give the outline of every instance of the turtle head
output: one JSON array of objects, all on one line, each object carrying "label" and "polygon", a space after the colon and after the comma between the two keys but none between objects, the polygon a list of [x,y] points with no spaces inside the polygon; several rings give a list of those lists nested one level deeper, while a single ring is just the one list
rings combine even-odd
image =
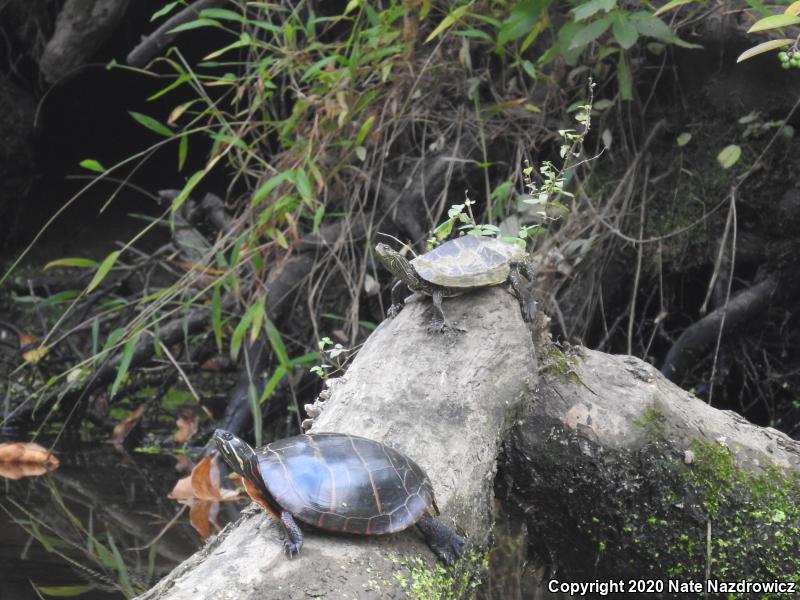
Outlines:
[{"label": "turtle head", "polygon": [[261,478],[258,467],[258,459],[255,450],[248,444],[233,434],[225,430],[220,429],[216,429],[213,437],[217,448],[220,454],[231,469],[239,475],[254,482],[258,482]]},{"label": "turtle head", "polygon": [[408,259],[407,259],[388,245],[383,243],[378,243],[375,248],[375,252],[381,261],[390,272],[405,283],[410,289],[415,290],[421,285],[421,281],[415,269]]}]

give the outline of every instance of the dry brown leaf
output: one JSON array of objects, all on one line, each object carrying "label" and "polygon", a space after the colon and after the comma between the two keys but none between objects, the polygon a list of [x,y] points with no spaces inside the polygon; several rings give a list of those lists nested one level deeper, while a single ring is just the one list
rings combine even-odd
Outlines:
[{"label": "dry brown leaf", "polygon": [[59,459],[45,448],[35,443],[16,442],[0,444],[0,477],[16,480],[25,477],[40,476],[58,467]]},{"label": "dry brown leaf", "polygon": [[32,335],[21,335],[19,338],[20,347],[24,347],[36,342],[38,338]]},{"label": "dry brown leaf", "polygon": [[133,411],[121,422],[114,427],[110,440],[114,445],[121,445],[136,423],[143,413],[145,407],[143,403]]},{"label": "dry brown leaf", "polygon": [[219,531],[219,526],[217,522],[217,518],[219,511],[219,503],[205,500],[198,500],[190,507],[190,522],[192,526],[198,533],[203,540],[207,539],[211,534],[212,526]]},{"label": "dry brown leaf", "polygon": [[183,478],[179,479],[168,496],[169,499],[176,500],[185,504],[191,504],[196,499],[193,490],[191,480],[191,475],[190,475]]},{"label": "dry brown leaf", "polygon": [[216,456],[212,457],[206,456],[198,463],[192,471],[191,477],[192,487],[197,498],[203,500],[212,500],[216,501],[221,499],[220,486],[220,476]]},{"label": "dry brown leaf", "polygon": [[195,413],[190,409],[183,409],[176,421],[177,429],[174,439],[177,444],[184,444],[196,434],[198,430],[199,419]]}]

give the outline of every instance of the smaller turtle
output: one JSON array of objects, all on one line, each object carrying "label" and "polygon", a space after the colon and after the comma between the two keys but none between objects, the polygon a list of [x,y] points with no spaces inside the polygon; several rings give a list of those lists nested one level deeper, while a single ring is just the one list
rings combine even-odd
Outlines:
[{"label": "smaller turtle", "polygon": [[286,534],[284,545],[289,556],[299,552],[303,544],[303,534],[295,519],[318,528],[334,532],[367,535],[380,535],[399,532],[416,524],[430,547],[445,563],[450,564],[463,554],[464,539],[433,516],[431,510],[438,512],[431,483],[424,471],[411,459],[385,444],[358,436],[334,433],[320,433],[301,435],[278,440],[256,450],[228,431],[216,429],[214,439],[217,449],[231,469],[239,474],[250,497],[265,508],[282,523]]},{"label": "smaller turtle", "polygon": [[521,246],[493,238],[471,235],[466,235],[446,242],[429,252],[415,258],[410,261],[384,243],[377,244],[375,250],[382,263],[399,279],[392,289],[392,304],[388,312],[390,318],[396,316],[404,305],[403,284],[411,291],[431,295],[433,302],[434,314],[429,326],[429,331],[444,331],[448,329],[459,330],[451,324],[444,314],[441,299],[459,295],[472,289],[510,283],[519,302],[524,321],[531,321],[535,314],[535,302],[529,289],[524,289],[520,274],[533,283],[534,271],[526,252]]}]

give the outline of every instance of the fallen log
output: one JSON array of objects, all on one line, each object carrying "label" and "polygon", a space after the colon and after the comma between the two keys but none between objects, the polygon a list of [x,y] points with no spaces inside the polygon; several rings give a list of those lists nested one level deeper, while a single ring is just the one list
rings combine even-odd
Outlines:
[{"label": "fallen log", "polygon": [[[412,299],[395,319],[382,323],[367,341],[345,375],[331,386],[331,395],[311,431],[334,431],[356,434],[391,444],[408,454],[426,470],[433,483],[443,520],[468,537],[468,557],[452,575],[455,586],[469,585],[474,574],[473,564],[489,541],[493,517],[493,484],[500,443],[532,388],[536,374],[534,350],[529,331],[523,323],[516,298],[501,288],[491,288],[445,302],[448,315],[468,331],[458,335],[429,335],[426,330],[432,303],[426,298]],[[257,598],[261,600],[317,597],[330,598],[405,598],[414,586],[438,586],[448,579],[434,565],[435,559],[418,532],[412,529],[393,536],[373,538],[327,534],[305,528],[305,543],[300,556],[290,560],[285,556],[279,528],[261,510],[244,516],[139,599]]]},{"label": "fallen log", "polygon": [[[433,558],[415,531],[379,539],[348,538],[308,531],[302,557],[290,561],[283,556],[279,529],[261,511],[248,513],[139,600],[198,598],[418,598],[441,597],[431,590],[446,576],[452,585],[466,590],[475,572],[474,561],[488,544],[492,521],[492,484],[507,513],[527,530],[529,566],[517,565],[528,580],[507,598],[546,597],[552,582],[654,580],[654,597],[688,597],[695,588],[679,587],[711,579],[718,586],[730,581],[798,583],[800,508],[800,445],[777,430],[755,426],[732,412],[716,410],[670,382],[652,366],[636,358],[584,350],[563,352],[552,345],[538,351],[544,357],[535,394],[528,387],[535,377],[531,343],[512,297],[498,288],[447,301],[450,312],[470,332],[453,338],[425,334],[429,300],[412,300],[395,320],[382,324],[365,345],[343,380],[335,384],[312,430],[356,433],[395,444],[424,466],[434,483],[445,520],[466,534],[471,545],[467,560],[450,572],[432,570]],[[495,481],[495,456],[505,438]]]},{"label": "fallen log", "polygon": [[[652,597],[690,597],[686,590],[669,591],[669,582],[742,580],[800,582],[798,526],[800,522],[800,444],[779,431],[753,425],[735,413],[715,409],[668,381],[651,365],[633,357],[583,350],[573,353],[548,352],[534,403],[510,434],[501,463],[498,490],[507,507],[526,522],[531,552],[551,563],[551,576],[563,581],[652,579],[665,588]],[[719,589],[711,589],[710,597],[721,597]]]}]

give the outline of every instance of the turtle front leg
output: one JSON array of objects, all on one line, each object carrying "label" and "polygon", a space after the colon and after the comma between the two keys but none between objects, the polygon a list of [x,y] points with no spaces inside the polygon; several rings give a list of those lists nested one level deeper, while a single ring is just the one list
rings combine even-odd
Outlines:
[{"label": "turtle front leg", "polygon": [[303,535],[301,530],[295,521],[291,513],[287,511],[281,511],[281,521],[285,530],[284,547],[290,558],[295,554],[299,554],[303,544]]},{"label": "turtle front leg", "polygon": [[464,538],[459,535],[439,520],[425,512],[416,524],[424,536],[427,544],[442,561],[449,565],[463,555],[465,542]]},{"label": "turtle front leg", "polygon": [[404,292],[403,287],[406,293],[409,289],[403,280],[398,280],[391,289],[391,299],[392,303],[387,312],[387,318],[393,318],[397,316],[404,306],[405,302]]},{"label": "turtle front leg", "polygon": [[[536,305],[532,291],[532,287],[535,274],[531,265],[525,261],[511,267],[508,278],[519,303],[523,318],[527,322],[533,321],[536,312]],[[525,285],[521,280],[522,274],[531,282],[530,285]]]},{"label": "turtle front leg", "polygon": [[453,330],[459,332],[464,332],[465,330],[457,327],[450,322],[446,317],[444,313],[442,304],[444,295],[442,289],[435,289],[431,292],[434,314],[428,327],[428,333],[443,333],[449,330]]}]

